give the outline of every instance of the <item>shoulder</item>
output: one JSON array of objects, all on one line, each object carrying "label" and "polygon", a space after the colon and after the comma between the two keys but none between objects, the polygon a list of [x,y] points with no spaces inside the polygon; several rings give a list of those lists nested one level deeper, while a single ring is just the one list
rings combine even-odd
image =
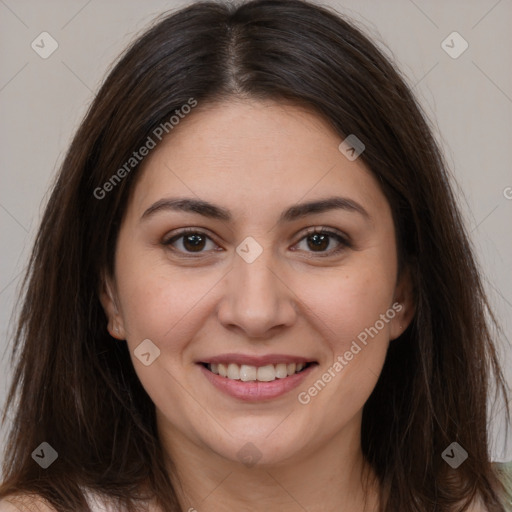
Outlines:
[{"label": "shoulder", "polygon": [[[0,512],[57,512],[57,510],[43,498],[39,496],[27,494],[19,494],[6,497],[0,501]],[[94,512],[120,512],[119,508],[112,505],[106,497],[93,492],[84,490],[84,495],[90,508]]]},{"label": "shoulder", "polygon": [[[506,509],[509,510],[509,506],[512,505],[512,461],[507,462],[493,462],[492,465],[498,476],[498,477],[505,488],[508,495],[503,498]],[[480,498],[476,498],[467,510],[467,512],[488,512],[488,509]]]},{"label": "shoulder", "polygon": [[27,494],[20,494],[11,496],[10,496],[0,500],[0,512],[57,512],[47,501],[40,497]]},{"label": "shoulder", "polygon": [[501,480],[508,486],[512,489],[512,460],[507,462],[493,462],[492,464],[498,475]]},{"label": "shoulder", "polygon": [[481,499],[477,499],[479,500],[474,500],[466,510],[466,512],[488,512],[488,508],[486,508]]},{"label": "shoulder", "polygon": [[495,462],[492,464],[505,490],[506,496],[504,497],[505,505],[509,507],[512,506],[512,460],[507,462]]},{"label": "shoulder", "polygon": [[[32,494],[16,494],[0,500],[0,512],[57,512],[57,510],[46,500],[40,496]],[[119,510],[109,506],[108,500],[95,493],[84,490],[84,495],[89,506],[93,512],[119,512]]]},{"label": "shoulder", "polygon": [[[29,494],[19,494],[6,497],[0,500],[0,512],[58,512],[55,508],[48,503],[45,499],[40,496]],[[123,512],[115,502],[106,495],[82,488],[87,502],[92,512]],[[160,507],[159,508],[153,500],[147,503],[147,512],[161,512]]]}]

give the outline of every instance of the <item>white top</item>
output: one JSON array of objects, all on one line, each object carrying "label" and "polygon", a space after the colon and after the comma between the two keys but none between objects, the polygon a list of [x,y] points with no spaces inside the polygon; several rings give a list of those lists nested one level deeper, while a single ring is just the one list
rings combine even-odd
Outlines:
[{"label": "white top", "polygon": [[[118,504],[117,506],[114,501],[110,499],[107,495],[103,494],[94,493],[82,487],[85,496],[90,508],[94,512],[125,512],[125,508],[120,508]],[[153,503],[148,503],[144,509],[148,512],[160,512],[160,507],[158,507]],[[4,512],[1,509],[0,512]]]},{"label": "white top", "polygon": [[[84,490],[84,493],[89,506],[93,512],[116,512],[116,510],[110,502],[109,504],[107,499],[102,499],[98,494],[90,492],[91,491]],[[123,511],[117,509],[121,512]]]}]

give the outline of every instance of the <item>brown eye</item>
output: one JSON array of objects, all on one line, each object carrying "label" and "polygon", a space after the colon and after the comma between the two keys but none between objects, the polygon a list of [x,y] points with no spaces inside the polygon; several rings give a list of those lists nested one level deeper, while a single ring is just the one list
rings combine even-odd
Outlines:
[{"label": "brown eye", "polygon": [[166,246],[171,246],[173,250],[186,254],[187,253],[198,253],[207,252],[204,250],[209,240],[215,248],[216,246],[210,238],[203,232],[189,228],[188,230],[182,231],[169,239],[162,243]]},{"label": "brown eye", "polygon": [[350,244],[345,236],[342,236],[341,234],[331,230],[314,228],[314,229],[308,232],[299,242],[299,244],[306,240],[307,249],[306,252],[320,253],[319,256],[329,256],[337,253],[350,246]]},{"label": "brown eye", "polygon": [[307,237],[308,243],[308,247],[316,251],[317,249],[322,251],[328,248],[330,241],[330,236],[323,233],[315,233]]},{"label": "brown eye", "polygon": [[192,252],[199,252],[204,248],[205,244],[205,237],[200,234],[188,234],[183,236],[183,246],[188,250]]}]

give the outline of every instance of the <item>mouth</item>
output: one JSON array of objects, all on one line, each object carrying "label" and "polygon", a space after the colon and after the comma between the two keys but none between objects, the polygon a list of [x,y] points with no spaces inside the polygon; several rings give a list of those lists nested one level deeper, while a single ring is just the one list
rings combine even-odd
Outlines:
[{"label": "mouth", "polygon": [[260,366],[232,363],[201,363],[207,370],[214,374],[224,378],[246,382],[271,382],[277,379],[285,379],[293,375],[301,373],[311,366],[317,364],[315,361],[305,363],[301,362],[270,364]]},{"label": "mouth", "polygon": [[314,369],[318,365],[317,361],[291,356],[280,356],[272,355],[260,357],[225,354],[227,355],[214,357],[204,361],[199,361],[198,364],[204,377],[218,390],[234,398],[248,402],[255,402],[274,399],[287,393],[301,384]]}]

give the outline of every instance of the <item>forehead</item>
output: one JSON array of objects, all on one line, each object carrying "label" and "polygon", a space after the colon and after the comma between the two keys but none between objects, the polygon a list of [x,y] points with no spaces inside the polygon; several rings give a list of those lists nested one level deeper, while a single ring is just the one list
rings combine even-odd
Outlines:
[{"label": "forehead", "polygon": [[342,139],[323,118],[303,107],[269,101],[238,100],[199,106],[179,123],[162,142],[144,160],[133,196],[131,211],[140,216],[151,203],[167,196],[192,196],[222,205],[231,210],[238,219],[250,218],[273,209],[277,212],[291,203],[339,194],[365,204],[370,214],[379,216],[390,208],[374,176],[359,159],[350,162],[338,149]]}]

